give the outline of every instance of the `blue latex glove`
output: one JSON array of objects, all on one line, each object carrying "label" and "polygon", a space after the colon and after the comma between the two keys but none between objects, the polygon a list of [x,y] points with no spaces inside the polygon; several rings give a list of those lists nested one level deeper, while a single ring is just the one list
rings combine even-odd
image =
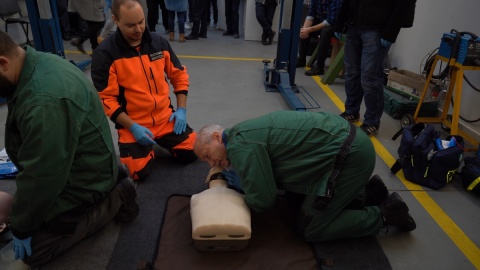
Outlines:
[{"label": "blue latex glove", "polygon": [[227,179],[227,182],[229,186],[238,191],[243,192],[243,190],[241,186],[241,180],[234,170],[223,170],[222,173]]},{"label": "blue latex glove", "polygon": [[174,131],[176,135],[184,133],[185,132],[187,123],[186,120],[186,109],[184,108],[178,108],[178,110],[173,113],[170,118],[169,121],[173,121],[171,120],[175,119]]},{"label": "blue latex glove", "polygon": [[15,256],[15,260],[19,260],[17,259],[23,260],[25,257],[25,255],[31,256],[32,254],[31,245],[31,241],[32,237],[31,236],[24,239],[19,239],[14,236],[13,235],[13,240]]},{"label": "blue latex glove", "polygon": [[334,32],[335,37],[339,40],[341,40],[342,36],[342,33],[340,32]]},{"label": "blue latex glove", "polygon": [[134,123],[130,128],[130,130],[134,136],[136,141],[140,144],[143,145],[153,145],[157,143],[152,139],[154,137],[151,131],[148,129],[136,123]]},{"label": "blue latex glove", "polygon": [[381,40],[381,44],[383,47],[387,47],[391,45],[393,43],[382,38]]}]

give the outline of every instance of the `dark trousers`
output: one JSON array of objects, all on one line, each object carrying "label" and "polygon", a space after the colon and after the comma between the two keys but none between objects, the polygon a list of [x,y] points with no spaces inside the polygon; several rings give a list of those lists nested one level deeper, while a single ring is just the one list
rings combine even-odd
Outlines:
[{"label": "dark trousers", "polygon": [[320,29],[322,30],[310,34],[308,38],[300,40],[299,49],[299,59],[305,59],[308,53],[310,46],[311,38],[318,38],[319,49],[317,55],[317,64],[319,69],[323,69],[325,65],[325,61],[328,56],[330,50],[331,44],[331,38],[334,34],[332,25]]},{"label": "dark trousers", "polygon": [[193,25],[191,33],[191,35],[198,36],[204,36],[207,34],[207,30],[209,21],[209,16],[210,0],[195,0],[194,8]]},{"label": "dark trousers", "polygon": [[97,37],[105,24],[105,21],[98,22],[86,20],[87,27],[80,34],[79,38],[82,43],[88,39],[90,40],[92,50],[95,50],[98,45]]},{"label": "dark trousers", "polygon": [[168,11],[169,15],[168,20],[169,18],[169,31],[173,33],[174,31],[175,33],[175,18],[177,15],[178,27],[179,33],[185,34],[185,25],[186,15],[186,11]]},{"label": "dark trousers", "polygon": [[217,0],[210,0],[211,2],[211,8],[212,6],[211,10],[209,6],[208,10],[208,14],[209,22],[210,22],[211,15],[210,14],[210,10],[214,11],[213,12],[213,20],[214,24],[217,24],[218,22],[218,11]]},{"label": "dark trousers", "polygon": [[188,19],[190,23],[193,23],[194,15],[194,10],[195,0],[188,0]]},{"label": "dark trousers", "polygon": [[225,13],[227,29],[227,32],[234,34],[239,34],[239,10],[240,0],[225,0]]},{"label": "dark trousers", "polygon": [[266,37],[272,34],[272,28],[273,20],[275,12],[277,6],[276,2],[275,2],[268,4],[262,4],[257,2],[256,5],[256,17],[263,30],[263,32],[262,37]]},{"label": "dark trousers", "polygon": [[146,1],[147,5],[147,21],[148,27],[150,31],[155,32],[156,25],[158,22],[159,16],[159,12],[158,5],[162,11],[162,23],[166,31],[168,30],[168,11],[165,5],[165,4],[164,0],[148,0]]},{"label": "dark trousers", "polygon": [[[120,197],[115,188],[104,201],[95,205],[86,213],[78,218],[72,218],[72,215],[63,215],[56,219],[56,226],[45,227],[35,233],[32,237],[31,248],[32,246],[32,255],[25,258],[24,262],[31,266],[36,266],[44,264],[50,261],[73,246],[86,237],[96,232],[112,220],[119,210],[121,205]],[[73,221],[77,223],[72,233],[61,233],[62,229],[61,224],[69,225]]]},{"label": "dark trousers", "polygon": [[57,0],[56,2],[57,6],[57,10],[59,21],[61,28],[61,30],[63,34],[70,33],[70,24],[68,11],[68,0]]}]

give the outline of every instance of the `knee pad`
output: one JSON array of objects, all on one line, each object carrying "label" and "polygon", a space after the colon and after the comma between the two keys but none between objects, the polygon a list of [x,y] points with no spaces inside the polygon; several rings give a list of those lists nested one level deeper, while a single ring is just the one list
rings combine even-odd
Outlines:
[{"label": "knee pad", "polygon": [[133,180],[140,180],[146,178],[149,174],[151,172],[152,164],[154,157],[154,152],[151,146],[143,146],[136,143],[125,144],[121,143],[123,144],[119,144],[120,158],[121,163],[125,164],[128,168],[130,176]]}]

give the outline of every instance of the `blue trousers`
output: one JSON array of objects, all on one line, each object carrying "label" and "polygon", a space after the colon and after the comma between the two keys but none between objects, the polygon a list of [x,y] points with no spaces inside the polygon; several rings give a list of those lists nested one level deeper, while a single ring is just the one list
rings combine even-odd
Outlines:
[{"label": "blue trousers", "polygon": [[381,30],[373,29],[361,29],[353,26],[349,26],[346,35],[346,41],[344,47],[345,79],[345,89],[346,93],[345,112],[349,114],[359,114],[360,108],[363,98],[365,102],[366,109],[363,123],[369,126],[374,126],[379,127],[384,105],[384,99],[383,94],[384,88],[383,84],[384,74],[384,63],[390,47],[383,47],[380,41]]}]

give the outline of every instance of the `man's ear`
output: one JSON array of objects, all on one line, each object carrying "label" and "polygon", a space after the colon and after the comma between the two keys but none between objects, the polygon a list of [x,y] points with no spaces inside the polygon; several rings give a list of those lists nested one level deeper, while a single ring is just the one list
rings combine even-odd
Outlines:
[{"label": "man's ear", "polygon": [[5,57],[4,56],[0,56],[0,66],[2,69],[2,71],[7,71],[8,69],[9,60]]},{"label": "man's ear", "polygon": [[220,133],[218,132],[213,132],[212,135],[212,140],[215,141],[220,142],[222,141],[222,137]]}]

